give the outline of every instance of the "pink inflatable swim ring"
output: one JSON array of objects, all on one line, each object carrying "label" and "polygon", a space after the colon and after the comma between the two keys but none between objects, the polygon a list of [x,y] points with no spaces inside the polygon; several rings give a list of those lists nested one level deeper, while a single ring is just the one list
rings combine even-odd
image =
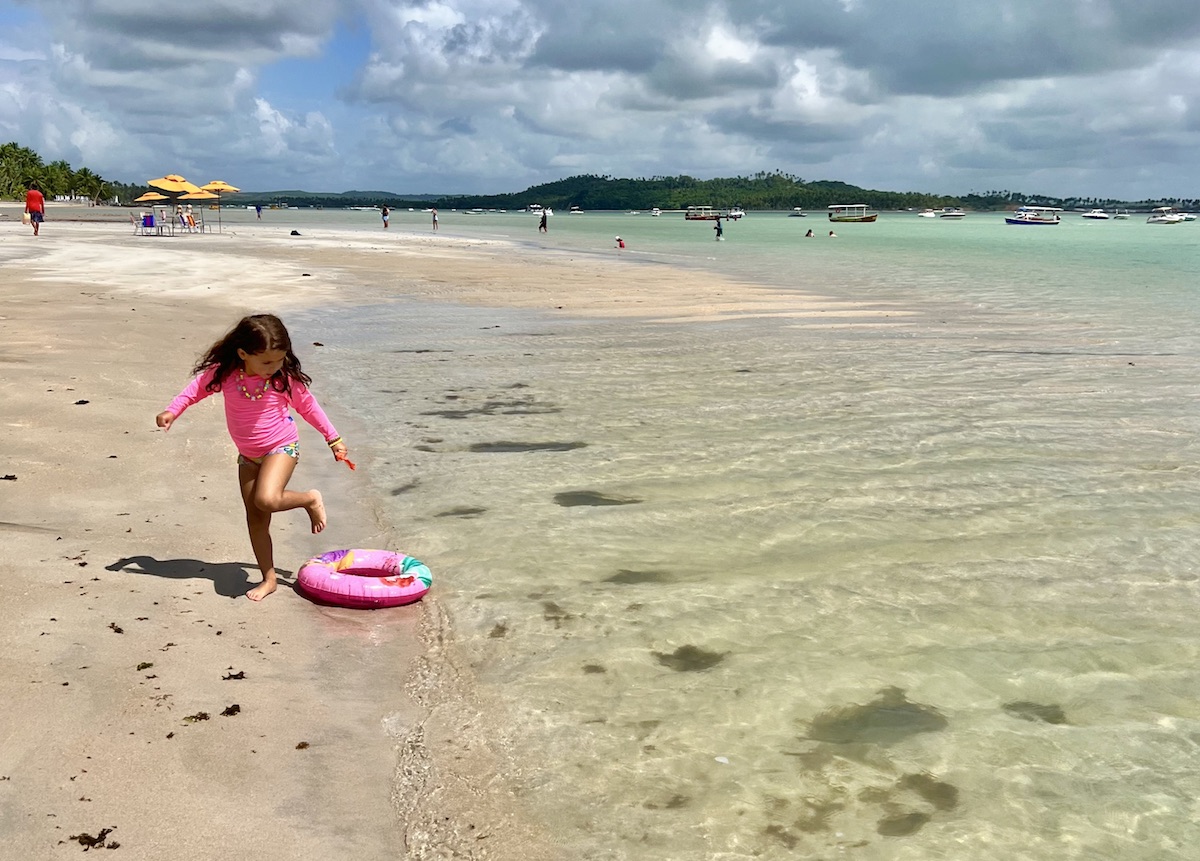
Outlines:
[{"label": "pink inflatable swim ring", "polygon": [[412,603],[422,598],[431,586],[431,574],[427,566],[414,558],[392,551],[364,549],[349,549],[332,551],[310,559],[299,569],[296,586],[302,594],[317,602],[353,608],[373,608],[397,606]]}]

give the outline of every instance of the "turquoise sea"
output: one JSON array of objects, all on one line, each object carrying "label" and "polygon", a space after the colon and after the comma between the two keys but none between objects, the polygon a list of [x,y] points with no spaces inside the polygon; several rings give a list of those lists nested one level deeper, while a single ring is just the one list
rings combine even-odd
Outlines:
[{"label": "turquoise sea", "polygon": [[[561,840],[564,858],[603,859],[1180,859],[1193,857],[1200,830],[1200,460],[1198,399],[1200,223],[1089,222],[1070,212],[1059,227],[1007,227],[995,213],[949,221],[885,212],[877,224],[833,226],[820,216],[750,213],[715,243],[711,224],[614,213],[556,214],[542,237],[532,215],[470,215],[442,211],[442,234],[512,241],[514,254],[570,256],[582,267],[624,237],[628,259],[907,311],[859,327],[783,316],[686,324],[568,318],[406,301],[398,270],[395,299],[321,316],[321,372],[350,381],[339,404],[372,432],[372,475],[403,548],[434,569],[436,595],[492,709],[481,718],[489,734],[510,739],[516,793]],[[375,213],[265,212],[274,223],[382,231]],[[427,213],[393,213],[392,231],[427,230]]]}]

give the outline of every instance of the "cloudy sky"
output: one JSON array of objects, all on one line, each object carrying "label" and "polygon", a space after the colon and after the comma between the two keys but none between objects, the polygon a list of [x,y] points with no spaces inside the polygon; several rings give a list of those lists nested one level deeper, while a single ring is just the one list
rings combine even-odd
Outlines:
[{"label": "cloudy sky", "polygon": [[0,136],[118,181],[139,182],[173,171],[202,182],[220,178],[249,190],[384,190],[402,193],[508,192],[575,174],[733,176],[778,169],[808,179],[836,179],[871,188],[953,194],[995,189],[1130,199],[1200,196],[1200,0],[497,0],[0,0]]}]

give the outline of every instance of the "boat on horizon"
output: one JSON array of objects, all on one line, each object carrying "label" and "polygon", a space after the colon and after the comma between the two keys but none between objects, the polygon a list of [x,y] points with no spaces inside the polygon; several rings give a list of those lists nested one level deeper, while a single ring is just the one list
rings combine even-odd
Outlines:
[{"label": "boat on horizon", "polygon": [[878,211],[869,211],[866,204],[854,204],[852,205],[833,205],[829,207],[828,221],[838,223],[868,223],[875,222],[878,217]]},{"label": "boat on horizon", "polygon": [[1021,225],[1057,225],[1062,220],[1058,214],[1062,209],[1057,207],[1021,206],[1012,215],[1004,217],[1006,224]]},{"label": "boat on horizon", "polygon": [[966,212],[961,207],[951,206],[947,206],[935,212],[938,218],[962,218],[966,216]]},{"label": "boat on horizon", "polygon": [[1124,210],[1117,208],[1112,217],[1115,219],[1126,219],[1130,218],[1130,214],[1128,210]]},{"label": "boat on horizon", "polygon": [[927,218],[935,218],[937,214],[935,210],[931,208],[927,208],[916,214],[918,217]]},{"label": "boat on horizon", "polygon": [[1093,209],[1088,212],[1082,214],[1082,218],[1093,220],[1109,220],[1110,216],[1104,209]]},{"label": "boat on horizon", "polygon": [[788,217],[806,217],[806,214],[801,207],[793,207],[792,211],[788,215]]},{"label": "boat on horizon", "polygon": [[1146,223],[1151,224],[1177,224],[1182,223],[1187,220],[1184,215],[1171,206],[1165,206],[1152,209]]}]

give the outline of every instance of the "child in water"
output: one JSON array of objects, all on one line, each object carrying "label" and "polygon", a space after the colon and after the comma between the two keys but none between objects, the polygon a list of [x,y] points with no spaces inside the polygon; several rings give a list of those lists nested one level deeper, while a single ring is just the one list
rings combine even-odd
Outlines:
[{"label": "child in water", "polygon": [[324,436],[336,460],[346,460],[347,447],[307,387],[312,379],[302,371],[285,326],[275,315],[264,314],[245,317],[201,357],[192,371],[198,375],[155,420],[158,427],[168,430],[188,407],[219,391],[223,393],[227,428],[238,451],[238,477],[252,547],[264,580],[246,593],[251,600],[260,601],[278,588],[269,526],[274,512],[305,508],[314,534],[326,528],[326,515],[321,493],[315,489],[301,492],[286,489],[299,458],[299,432],[289,411],[291,407]]}]

